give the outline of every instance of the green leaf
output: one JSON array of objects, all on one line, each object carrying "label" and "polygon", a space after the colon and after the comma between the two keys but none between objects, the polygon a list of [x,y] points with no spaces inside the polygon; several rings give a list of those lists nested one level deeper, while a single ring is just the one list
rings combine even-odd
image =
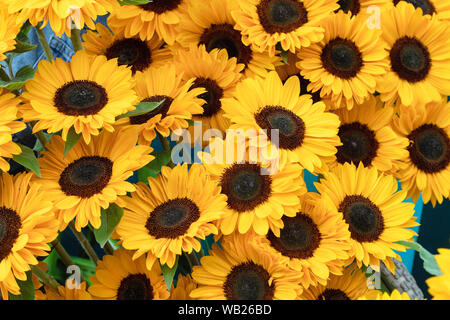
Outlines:
[{"label": "green leaf", "polygon": [[40,167],[37,159],[32,149],[24,145],[20,144],[18,144],[22,151],[22,153],[18,155],[13,155],[13,160],[20,164],[26,168],[32,170],[37,176],[41,177]]},{"label": "green leaf", "polygon": [[161,167],[167,165],[171,159],[171,152],[167,151],[160,151],[162,152],[157,152],[153,155],[155,155],[155,159],[145,166],[138,171],[138,180],[142,182],[148,182],[148,177],[155,177],[160,173],[161,169]]},{"label": "green leaf", "polygon": [[164,100],[153,102],[142,102],[136,105],[136,109],[128,112],[122,115],[120,115],[115,119],[117,120],[122,118],[136,116],[140,115],[145,114],[157,108],[160,104],[164,102],[165,98]]},{"label": "green leaf", "polygon": [[96,266],[92,260],[75,256],[71,256],[72,261],[80,268],[81,274],[83,278],[87,283],[90,287],[92,284],[89,279],[91,276],[95,274],[95,272]]},{"label": "green leaf", "polygon": [[174,278],[178,265],[179,255],[178,257],[177,255],[176,260],[172,268],[170,268],[165,264],[160,266],[163,274],[164,280],[166,284],[168,290],[170,291]]},{"label": "green leaf", "polygon": [[280,58],[281,56],[283,62],[286,64],[288,63],[288,55],[289,51],[282,51],[280,55]]},{"label": "green leaf", "polygon": [[104,246],[120,221],[123,215],[123,210],[124,209],[113,203],[106,209],[102,209],[101,214],[101,225],[99,229],[93,229],[96,240],[103,249]]},{"label": "green leaf", "polygon": [[16,42],[15,49],[11,51],[8,52],[10,52],[18,54],[26,52],[31,51],[37,48],[37,45],[35,45],[25,42],[21,41],[16,39]]},{"label": "green leaf", "polygon": [[442,273],[439,267],[433,254],[431,253],[419,244],[420,243],[409,241],[397,241],[396,243],[400,244],[413,249],[417,251],[418,252],[420,257],[423,261],[423,265],[425,270],[430,274],[436,276],[442,275]]},{"label": "green leaf", "polygon": [[19,89],[29,80],[30,80],[34,77],[35,73],[34,69],[30,66],[24,66],[18,71],[13,79],[9,81],[0,80],[0,87],[2,87],[12,91]]},{"label": "green leaf", "polygon": [[118,0],[119,4],[123,6],[126,5],[140,5],[147,4],[153,1],[151,0]]},{"label": "green leaf", "polygon": [[35,289],[34,284],[32,278],[32,274],[31,270],[26,272],[27,278],[25,281],[22,281],[17,279],[17,282],[20,288],[21,293],[18,295],[9,294],[9,299],[12,300],[34,300],[35,298]]},{"label": "green leaf", "polygon": [[[45,149],[40,140],[38,139],[36,139],[36,142],[33,148],[33,150],[38,152],[45,151]],[[47,132],[42,131],[43,134],[46,139],[47,142],[49,142],[51,137],[54,134],[45,133]]]},{"label": "green leaf", "polygon": [[16,41],[18,40],[24,42],[29,43],[29,39],[28,35],[31,28],[31,24],[28,19],[21,27],[20,31],[19,32],[16,37]]},{"label": "green leaf", "polygon": [[76,133],[74,127],[71,127],[68,132],[67,137],[65,144],[64,151],[64,157],[66,156],[69,151],[73,148],[81,137],[82,135]]}]

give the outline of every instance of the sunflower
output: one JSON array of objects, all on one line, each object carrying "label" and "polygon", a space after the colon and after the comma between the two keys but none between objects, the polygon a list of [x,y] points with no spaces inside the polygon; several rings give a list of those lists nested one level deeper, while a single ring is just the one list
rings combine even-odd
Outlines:
[{"label": "sunflower", "polygon": [[397,289],[394,289],[391,293],[379,291],[380,290],[374,290],[373,292],[369,292],[367,295],[360,298],[357,300],[411,300],[411,299],[407,293],[408,292],[404,292],[400,293]]},{"label": "sunflower", "polygon": [[386,75],[380,80],[377,86],[377,90],[380,94],[381,99],[389,105],[393,105],[397,100],[407,106],[415,106],[432,102],[439,102],[443,96],[450,95],[450,53],[447,49],[450,45],[450,39],[448,35],[450,31],[450,25],[439,20],[436,15],[423,17],[421,9],[417,9],[402,0],[394,9],[385,12],[382,16],[383,39],[387,42],[390,62],[390,68]]},{"label": "sunflower", "polygon": [[181,20],[178,30],[177,41],[184,47],[189,48],[192,44],[197,45],[203,44],[208,52],[214,49],[226,49],[229,57],[236,57],[237,63],[245,65],[243,71],[246,77],[251,77],[258,76],[265,77],[267,70],[274,70],[274,65],[279,64],[280,58],[277,56],[270,57],[266,54],[253,51],[250,46],[244,44],[241,39],[241,34],[238,30],[234,29],[235,23],[231,15],[231,10],[236,8],[236,3],[232,0],[207,0],[206,3],[202,0],[190,0],[187,4],[187,8],[183,14]]},{"label": "sunflower", "polygon": [[85,25],[91,29],[95,29],[95,21],[98,16],[105,15],[111,10],[115,0],[43,0],[25,0],[21,1],[8,1],[7,4],[9,13],[18,13],[17,21],[24,21],[29,20],[34,27],[43,21],[42,28],[49,23],[52,29],[59,38],[64,33],[70,37],[73,26],[79,29],[83,29]]},{"label": "sunflower", "polygon": [[174,56],[174,63],[178,73],[182,73],[185,80],[195,78],[191,88],[202,88],[207,91],[198,96],[206,101],[202,106],[204,112],[192,118],[195,121],[201,121],[203,126],[203,131],[211,128],[218,129],[224,133],[230,124],[229,120],[224,118],[222,108],[224,99],[229,98],[233,96],[236,85],[242,76],[241,72],[244,67],[244,64],[237,64],[236,58],[229,58],[226,50],[213,49],[211,52],[207,52],[204,44],[197,46],[192,46],[187,50],[178,50]]},{"label": "sunflower", "polygon": [[117,3],[111,13],[108,23],[111,27],[124,30],[125,37],[130,38],[138,35],[142,41],[149,40],[156,34],[161,39],[170,45],[174,44],[176,37],[176,28],[180,22],[183,4],[189,0],[154,0],[149,3],[141,5],[128,5],[122,6]]},{"label": "sunflower", "polygon": [[339,10],[346,13],[350,12],[352,16],[359,15],[369,15],[373,13],[372,8],[376,8],[382,10],[384,10],[389,7],[390,2],[394,1],[398,2],[400,0],[338,0]]},{"label": "sunflower", "polygon": [[168,300],[192,300],[189,295],[192,291],[193,290],[198,287],[197,283],[195,283],[191,276],[191,275],[182,276],[180,273],[177,280],[177,284],[175,288],[173,286],[170,292],[170,299]]},{"label": "sunflower", "polygon": [[364,272],[352,266],[344,269],[342,275],[330,275],[329,279],[325,285],[312,286],[305,290],[303,292],[298,298],[298,300],[357,300],[372,291],[368,286],[368,281],[365,276]]},{"label": "sunflower", "polygon": [[155,36],[147,41],[143,41],[138,37],[125,37],[122,30],[115,30],[112,32],[106,27],[100,23],[96,25],[96,31],[88,31],[83,36],[83,46],[87,53],[98,55],[104,55],[109,59],[117,58],[118,65],[125,65],[129,66],[134,74],[138,71],[143,71],[151,67],[158,67],[167,63],[172,57],[170,50],[167,48],[161,48],[164,42]]},{"label": "sunflower", "polygon": [[[334,155],[337,151],[336,146],[340,145],[338,134],[339,118],[334,114],[325,111],[325,104],[321,102],[313,103],[310,95],[299,96],[300,90],[300,82],[297,76],[291,76],[283,85],[275,70],[264,79],[245,79],[237,85],[234,98],[225,100],[223,104],[224,116],[233,122],[229,129],[255,130],[259,133],[252,141],[258,139],[260,135],[266,135],[271,145],[279,148],[280,158],[287,158],[289,162],[299,162],[303,167],[311,172],[322,166],[322,159]],[[278,143],[272,143],[272,130],[278,130]]]},{"label": "sunflower", "polygon": [[92,296],[87,290],[87,286],[86,282],[81,282],[79,288],[75,287],[68,287],[66,282],[66,286],[58,286],[56,291],[52,288],[44,286],[44,292],[37,290],[36,293],[36,300],[92,300]]},{"label": "sunflower", "polygon": [[407,190],[398,190],[398,183],[393,176],[379,173],[375,167],[365,168],[361,162],[357,167],[352,164],[345,163],[324,174],[324,178],[315,184],[319,193],[328,195],[348,225],[351,236],[350,263],[355,258],[358,267],[371,265],[379,266],[381,259],[393,273],[395,268],[392,258],[401,259],[393,250],[406,251],[405,247],[395,242],[402,240],[411,240],[416,233],[410,228],[419,225],[415,222],[414,211],[414,204],[403,202],[406,198]]},{"label": "sunflower", "polygon": [[147,269],[146,264],[146,260],[144,256],[137,259],[133,259],[133,253],[122,248],[115,251],[113,255],[105,255],[101,261],[97,265],[95,275],[90,277],[92,284],[88,290],[94,299],[101,300],[167,300],[170,296],[163,278],[161,269],[158,263],[154,264],[151,269]]},{"label": "sunflower", "polygon": [[398,115],[393,118],[393,128],[398,132],[400,136],[408,138],[410,143],[407,149],[410,154],[396,175],[400,180],[403,189],[408,190],[408,197],[412,197],[413,201],[416,202],[421,194],[425,204],[431,201],[433,208],[437,202],[442,204],[443,198],[449,197],[450,169],[450,120],[449,116],[450,108],[450,103],[442,101],[441,103],[431,103],[426,106],[420,104],[415,108],[400,106]]},{"label": "sunflower", "polygon": [[348,254],[350,234],[341,214],[337,210],[331,211],[329,206],[325,206],[322,202],[331,200],[324,198],[318,198],[306,193],[301,199],[300,210],[292,217],[282,216],[283,227],[275,232],[269,231],[264,237],[248,233],[246,241],[255,243],[260,250],[269,253],[281,264],[287,266],[301,275],[301,284],[306,290],[310,285],[315,286],[319,283],[325,285],[330,274],[342,274],[342,268],[348,258]]},{"label": "sunflower", "polygon": [[331,166],[335,166],[338,163],[353,163],[357,165],[362,162],[365,167],[374,167],[383,172],[394,172],[408,156],[407,148],[409,144],[408,139],[400,136],[394,132],[390,125],[394,114],[393,108],[385,107],[378,98],[371,96],[367,101],[362,104],[357,106],[350,110],[343,108],[335,111],[341,121],[338,133],[342,143],[337,149],[336,159]]},{"label": "sunflower", "polygon": [[62,137],[65,142],[69,130],[74,127],[76,134],[82,134],[85,142],[90,143],[91,135],[98,136],[100,127],[113,132],[113,125],[115,121],[115,117],[132,110],[136,101],[136,95],[133,89],[134,82],[130,68],[117,65],[117,60],[113,59],[109,60],[104,56],[97,56],[89,55],[83,50],[77,52],[69,63],[65,63],[62,59],[57,58],[54,63],[44,60],[39,63],[37,72],[34,78],[26,83],[25,88],[26,92],[21,95],[30,102],[20,108],[25,121],[39,120],[33,129],[35,133],[46,128],[48,133],[54,133],[62,130]]},{"label": "sunflower", "polygon": [[185,120],[191,119],[193,114],[197,114],[203,111],[201,104],[204,101],[196,97],[204,92],[204,88],[198,88],[190,89],[194,82],[194,78],[183,81],[183,74],[178,72],[173,64],[167,64],[156,68],[151,68],[144,72],[135,75],[136,83],[135,90],[141,102],[153,102],[165,100],[156,108],[145,114],[121,119],[116,123],[119,125],[136,125],[139,129],[139,143],[148,144],[156,137],[157,131],[164,137],[168,137],[171,131],[182,128],[187,128],[189,123]]},{"label": "sunflower", "polygon": [[236,22],[235,29],[241,31],[242,37],[242,42],[246,45],[251,45],[253,50],[260,52],[268,52],[269,56],[275,56],[275,46],[279,42],[283,50],[295,53],[295,50],[304,47],[308,47],[313,43],[323,40],[325,29],[320,26],[321,20],[338,8],[336,1],[330,0],[238,0],[239,8],[232,10],[231,14]]},{"label": "sunflower", "polygon": [[246,241],[246,237],[240,236],[235,233],[221,240],[222,251],[217,245],[213,245],[213,249],[210,251],[211,255],[202,257],[200,261],[201,266],[194,266],[192,276],[198,287],[191,292],[190,297],[194,299],[211,300],[293,300],[302,291],[298,273],[283,266],[266,253],[262,252],[257,248]]},{"label": "sunflower", "polygon": [[0,288],[4,300],[8,299],[8,292],[15,295],[21,294],[16,279],[24,281],[27,279],[26,271],[30,270],[30,265],[38,265],[37,256],[47,256],[51,248],[46,244],[57,238],[58,226],[53,209],[53,204],[41,184],[29,182],[33,173],[22,173],[13,177],[4,171],[0,179]]},{"label": "sunflower", "polygon": [[423,15],[431,15],[435,14],[439,20],[450,22],[450,3],[445,0],[385,0],[390,5],[386,8],[391,8],[395,6],[400,2],[405,2],[413,6],[417,9],[421,9]]},{"label": "sunflower", "polygon": [[141,145],[137,146],[137,128],[118,128],[114,132],[102,131],[99,135],[94,137],[89,145],[81,140],[64,156],[64,142],[60,136],[53,135],[49,144],[44,145],[47,151],[43,151],[43,157],[38,159],[41,168],[42,178],[37,180],[41,182],[46,196],[53,200],[58,211],[58,219],[60,223],[60,230],[63,230],[72,219],[76,218],[75,225],[78,232],[89,223],[96,229],[100,228],[101,220],[101,208],[106,209],[114,202],[121,203],[117,196],[135,191],[135,186],[126,181],[135,171],[153,160],[155,156],[149,155],[153,148]]},{"label": "sunflower", "polygon": [[169,268],[173,267],[177,256],[185,252],[200,251],[201,247],[200,240],[211,234],[217,234],[218,230],[213,222],[225,215],[226,197],[220,193],[220,188],[208,177],[204,168],[198,164],[193,164],[188,171],[187,164],[177,165],[172,169],[168,167],[162,167],[161,174],[155,178],[148,178],[150,189],[145,183],[137,183],[135,192],[129,197],[122,197],[125,204],[124,214],[116,230],[124,248],[132,250],[138,249],[132,258],[135,259],[148,252],[152,253],[147,255],[147,267],[150,268],[158,257],[161,264],[167,264]]},{"label": "sunflower", "polygon": [[211,141],[208,152],[200,152],[199,156],[212,180],[221,186],[221,193],[227,196],[227,215],[217,222],[221,233],[228,235],[237,229],[241,234],[246,233],[251,229],[260,235],[265,235],[270,230],[277,232],[283,225],[281,218],[285,215],[294,216],[300,202],[299,197],[307,191],[303,180],[301,167],[295,163],[287,163],[281,159],[266,159],[263,154],[257,158],[253,156],[252,149],[245,147],[245,137],[229,133],[224,140],[217,138]]},{"label": "sunflower", "polygon": [[450,300],[450,249],[440,248],[435,256],[436,261],[443,275],[427,278],[426,282],[430,296],[431,294],[434,300]]},{"label": "sunflower", "polygon": [[302,48],[297,54],[300,60],[296,66],[301,70],[301,74],[312,83],[307,87],[314,92],[320,91],[320,97],[329,97],[335,109],[342,107],[352,108],[354,104],[361,104],[376,90],[376,81],[387,72],[388,66],[387,52],[385,50],[385,44],[381,37],[381,31],[367,26],[367,17],[362,15],[351,17],[350,13],[339,12],[331,15],[320,24],[327,30],[323,39],[307,48]]},{"label": "sunflower", "polygon": [[0,112],[2,116],[0,120],[0,170],[6,172],[10,169],[10,164],[3,158],[11,158],[15,155],[19,154],[22,152],[20,147],[12,141],[12,135],[25,129],[26,127],[25,123],[21,121],[17,121],[18,117],[18,106],[19,102],[18,98],[15,98],[14,94],[8,92],[1,88],[0,89]]},{"label": "sunflower", "polygon": [[7,59],[4,53],[9,51],[14,50],[16,44],[15,40],[16,36],[20,29],[20,24],[16,20],[18,15],[14,14],[9,14],[7,10],[1,7],[0,12],[0,18],[2,22],[0,25],[0,61]]}]

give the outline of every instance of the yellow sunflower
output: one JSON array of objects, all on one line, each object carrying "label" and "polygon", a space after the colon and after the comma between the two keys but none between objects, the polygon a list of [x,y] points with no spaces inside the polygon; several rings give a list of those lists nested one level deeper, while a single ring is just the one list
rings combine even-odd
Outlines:
[{"label": "yellow sunflower", "polygon": [[92,296],[87,290],[87,286],[86,282],[82,282],[79,287],[68,287],[66,282],[66,286],[58,286],[57,291],[50,287],[44,286],[44,292],[37,290],[36,293],[36,300],[92,300]]},{"label": "yellow sunflower", "polygon": [[18,13],[18,21],[22,22],[28,20],[34,27],[43,21],[42,27],[45,27],[49,22],[52,29],[59,38],[64,32],[67,36],[71,36],[72,25],[79,29],[83,29],[85,25],[91,29],[95,29],[95,21],[98,16],[105,15],[111,10],[115,0],[26,0],[20,1],[8,1],[7,4],[9,13]]},{"label": "yellow sunflower", "polygon": [[276,43],[280,43],[283,50],[292,52],[293,53],[302,47],[308,47],[313,43],[323,40],[325,29],[320,26],[321,20],[338,8],[336,1],[332,0],[238,0],[239,8],[232,10],[231,16],[236,20],[235,29],[241,31],[242,37],[242,42],[246,45],[251,45],[253,50],[260,52],[268,52],[269,56],[274,56]]},{"label": "yellow sunflower", "polygon": [[341,121],[338,134],[343,145],[336,148],[338,149],[335,160],[329,166],[334,166],[338,163],[353,163],[357,165],[362,162],[365,167],[374,167],[383,172],[394,172],[408,156],[407,148],[409,144],[408,139],[397,134],[391,127],[391,123],[394,112],[393,108],[385,107],[378,98],[372,96],[365,102],[349,110],[342,108],[335,111]]},{"label": "yellow sunflower", "polygon": [[190,298],[190,294],[194,289],[198,287],[197,283],[195,283],[191,276],[191,275],[182,276],[181,273],[178,277],[176,287],[172,287],[171,291],[170,292],[170,299],[168,300],[192,300],[192,298]]},{"label": "yellow sunflower", "polygon": [[226,196],[220,193],[220,188],[208,177],[204,168],[198,164],[193,164],[188,171],[187,163],[173,168],[163,167],[160,175],[156,178],[148,178],[150,187],[143,183],[136,184],[136,191],[131,196],[122,198],[125,204],[124,214],[116,230],[125,249],[137,250],[132,259],[140,257],[147,252],[152,253],[147,255],[147,267],[150,268],[158,257],[161,264],[166,264],[171,268],[174,264],[177,256],[185,252],[200,251],[201,247],[200,240],[211,234],[217,234],[218,230],[213,222],[223,217],[225,213]]},{"label": "yellow sunflower", "polygon": [[162,40],[171,45],[174,43],[177,35],[176,28],[180,22],[183,4],[189,0],[153,0],[147,4],[139,5],[128,5],[122,6],[117,3],[114,7],[108,20],[108,25],[118,29],[123,29],[126,37],[130,38],[138,35],[142,41],[149,40],[156,34]]},{"label": "yellow sunflower", "polygon": [[396,175],[400,180],[403,189],[407,190],[409,195],[416,203],[421,193],[424,203],[432,202],[433,208],[437,202],[442,204],[443,198],[449,197],[450,170],[450,103],[442,101],[441,103],[431,103],[425,106],[421,104],[414,108],[403,106],[399,106],[399,113],[393,118],[393,127],[402,137],[406,137],[410,143],[407,149],[409,153],[408,157],[405,161]]},{"label": "yellow sunflower", "polygon": [[363,271],[351,266],[344,269],[342,275],[330,275],[329,279],[325,285],[312,286],[305,290],[303,292],[298,298],[298,300],[357,300],[373,290],[368,287],[368,281]]},{"label": "yellow sunflower", "polygon": [[46,196],[53,200],[58,211],[58,219],[60,223],[60,230],[63,230],[72,219],[76,218],[75,225],[78,232],[89,223],[96,229],[100,228],[101,220],[101,208],[106,209],[114,202],[121,203],[117,196],[135,191],[135,186],[126,181],[135,171],[147,164],[155,158],[150,154],[153,148],[141,145],[136,145],[138,134],[134,127],[116,129],[113,133],[104,130],[98,136],[94,137],[89,145],[80,140],[64,157],[64,142],[60,136],[53,135],[49,144],[44,145],[47,151],[43,152],[43,157],[38,159],[41,168],[42,178],[37,180],[41,182]]},{"label": "yellow sunflower", "polygon": [[266,253],[262,252],[254,246],[247,242],[245,238],[234,233],[221,241],[222,250],[215,244],[210,252],[212,255],[201,257],[200,266],[194,266],[192,276],[194,281],[198,283],[198,288],[191,291],[190,297],[194,299],[211,300],[293,300],[302,290],[298,273],[283,266]]},{"label": "yellow sunflower", "polygon": [[199,157],[214,182],[221,186],[221,193],[227,196],[227,205],[226,209],[227,215],[217,222],[221,233],[227,235],[237,230],[241,233],[247,233],[250,229],[261,235],[266,235],[269,229],[278,235],[283,223],[281,219],[283,215],[294,216],[300,202],[299,197],[306,192],[306,187],[303,179],[301,167],[295,163],[286,162],[281,159],[270,159],[263,154],[254,157],[252,149],[245,146],[245,141],[241,139],[239,135],[229,133],[224,140],[217,138],[211,141],[208,152],[200,152]]},{"label": "yellow sunflower", "polygon": [[381,38],[381,30],[367,27],[367,17],[362,15],[351,17],[350,13],[339,12],[322,21],[321,25],[327,30],[323,39],[307,48],[302,48],[297,54],[300,60],[296,66],[301,70],[301,74],[311,82],[307,89],[315,92],[320,90],[320,96],[329,98],[335,109],[342,107],[352,108],[354,104],[361,104],[375,92],[377,80],[381,78],[388,70],[388,60],[384,42]]},{"label": "yellow sunflower", "polygon": [[9,51],[14,50],[16,42],[15,41],[16,36],[20,29],[20,24],[15,20],[17,19],[16,14],[9,14],[7,10],[1,7],[0,12],[0,18],[2,22],[0,26],[0,61],[7,59],[4,53]]},{"label": "yellow sunflower", "polygon": [[426,281],[428,288],[429,293],[431,294],[434,300],[450,300],[450,249],[440,248],[435,256],[436,261],[443,275],[428,278]]},{"label": "yellow sunflower", "polygon": [[241,78],[241,72],[245,65],[241,64],[237,64],[236,58],[229,58],[226,50],[213,49],[210,53],[206,51],[205,45],[191,46],[189,50],[178,50],[174,56],[174,63],[178,73],[182,73],[185,80],[195,78],[191,88],[202,88],[207,91],[198,97],[206,101],[202,106],[204,111],[193,117],[193,121],[201,121],[203,130],[207,130],[211,128],[218,129],[223,132],[228,128],[230,124],[229,120],[223,117],[224,110],[222,109],[225,98],[229,98],[233,96],[236,85]]},{"label": "yellow sunflower", "polygon": [[401,259],[393,250],[406,251],[405,247],[395,242],[402,240],[411,240],[416,233],[410,228],[419,225],[415,222],[414,211],[414,204],[403,202],[406,198],[407,190],[398,190],[398,182],[393,176],[379,173],[375,167],[365,168],[361,162],[357,167],[352,164],[345,163],[324,174],[324,178],[315,184],[319,193],[328,195],[348,225],[351,236],[350,263],[355,259],[358,266],[379,266],[381,259],[393,273],[395,268],[392,258]]},{"label": "yellow sunflower", "polygon": [[10,169],[10,164],[3,158],[11,158],[15,155],[19,154],[22,152],[20,147],[12,141],[12,134],[19,132],[25,129],[26,127],[25,123],[21,121],[17,121],[19,117],[18,112],[18,107],[19,101],[14,94],[8,92],[1,88],[0,89],[0,113],[3,115],[0,119],[0,170],[6,172]]},{"label": "yellow sunflower", "polygon": [[439,102],[443,96],[450,96],[450,53],[447,49],[450,45],[450,25],[439,20],[436,15],[423,17],[421,9],[417,9],[402,0],[394,9],[385,12],[381,17],[383,37],[387,43],[390,63],[390,69],[377,85],[377,90],[380,94],[381,99],[389,105],[393,105],[396,101],[407,106],[415,106],[432,102]]},{"label": "yellow sunflower", "polygon": [[380,290],[374,290],[373,292],[369,292],[369,294],[358,299],[359,300],[412,300],[406,292],[401,293],[396,289],[394,289],[391,293],[379,291]]},{"label": "yellow sunflower", "polygon": [[236,57],[237,63],[245,65],[243,71],[246,77],[251,77],[258,76],[265,77],[267,70],[274,70],[274,65],[278,65],[281,58],[277,56],[269,57],[267,54],[253,51],[250,46],[244,44],[241,39],[241,34],[238,30],[234,29],[235,23],[231,15],[231,10],[237,8],[237,3],[232,0],[191,0],[187,2],[187,8],[181,17],[181,21],[178,28],[177,40],[182,46],[189,48],[192,44],[197,45],[203,44],[208,52],[214,49],[226,49],[229,57]]},{"label": "yellow sunflower", "polygon": [[134,85],[131,69],[125,66],[118,66],[116,59],[107,60],[103,55],[97,56],[89,55],[83,50],[77,52],[69,63],[65,63],[62,59],[57,58],[54,63],[44,60],[39,63],[37,72],[34,78],[26,83],[25,88],[26,92],[21,95],[30,102],[20,108],[25,121],[38,120],[32,131],[36,132],[45,129],[50,133],[55,133],[62,130],[62,137],[65,142],[69,130],[73,127],[77,134],[82,134],[85,142],[89,143],[92,135],[97,136],[101,128],[112,131],[115,117],[134,109],[137,98],[133,89]]},{"label": "yellow sunflower", "polygon": [[249,234],[246,241],[255,243],[261,251],[268,252],[281,264],[287,266],[301,275],[301,285],[306,289],[310,286],[315,286],[319,284],[325,285],[330,274],[342,275],[342,269],[348,257],[350,234],[341,214],[336,210],[330,210],[331,207],[323,204],[324,201],[332,201],[327,198],[318,198],[306,193],[301,199],[300,209],[293,217],[283,216],[282,219],[284,226],[275,233],[270,231],[264,236],[260,236]]},{"label": "yellow sunflower", "polygon": [[135,90],[141,102],[153,102],[165,100],[157,108],[145,114],[121,119],[116,124],[135,125],[139,128],[139,143],[148,144],[156,137],[156,133],[158,132],[165,137],[169,136],[171,131],[188,127],[188,122],[185,120],[191,119],[193,114],[197,114],[203,111],[201,105],[204,101],[196,97],[204,93],[204,89],[199,87],[190,89],[194,83],[194,79],[187,79],[184,81],[183,74],[178,72],[173,64],[167,64],[160,67],[151,68],[144,72],[136,74],[136,83]]},{"label": "yellow sunflower", "polygon": [[151,269],[147,269],[144,255],[138,259],[133,259],[133,253],[122,248],[115,251],[113,255],[105,255],[102,260],[98,263],[95,274],[90,279],[92,283],[88,290],[94,299],[101,300],[168,300],[169,294],[159,264],[155,263]]},{"label": "yellow sunflower", "polygon": [[4,172],[0,178],[0,290],[4,300],[8,300],[8,292],[16,295],[20,294],[20,288],[15,279],[26,281],[26,271],[30,270],[30,265],[38,265],[37,257],[49,255],[50,247],[46,244],[56,239],[58,232],[58,223],[55,216],[51,199],[40,184],[29,182],[33,174],[22,173],[13,177]]},{"label": "yellow sunflower", "polygon": [[439,20],[450,22],[450,3],[445,0],[418,0],[420,1],[414,0],[386,0],[389,5],[387,8],[391,8],[395,6],[401,2],[405,2],[413,6],[417,9],[421,9],[424,15],[431,15],[435,14]]},{"label": "yellow sunflower", "polygon": [[125,65],[129,66],[134,74],[138,71],[144,71],[150,67],[158,67],[168,63],[172,56],[169,48],[161,48],[164,42],[156,36],[146,41],[141,40],[139,37],[125,37],[122,30],[114,30],[112,32],[101,23],[96,25],[96,31],[88,31],[83,36],[83,46],[87,53],[98,55],[104,55],[109,59],[117,58],[118,65]]},{"label": "yellow sunflower", "polygon": [[[237,85],[234,98],[226,99],[223,104],[224,116],[232,121],[231,130],[256,130],[259,134],[252,139],[251,144],[255,144],[261,135],[267,136],[270,145],[279,149],[280,158],[287,158],[289,162],[299,162],[303,167],[311,172],[321,167],[324,158],[334,155],[340,142],[337,135],[339,123],[338,117],[334,114],[325,111],[325,104],[321,102],[313,103],[310,95],[299,96],[300,90],[300,82],[298,77],[292,76],[283,84],[274,70],[264,79],[255,79],[247,78]],[[272,139],[272,130],[278,130],[278,143]]]}]

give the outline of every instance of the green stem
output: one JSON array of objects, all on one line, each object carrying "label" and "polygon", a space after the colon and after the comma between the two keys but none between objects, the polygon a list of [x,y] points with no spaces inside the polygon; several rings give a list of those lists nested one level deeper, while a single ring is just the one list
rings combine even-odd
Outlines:
[{"label": "green stem", "polygon": [[[165,138],[158,132],[157,133],[158,137],[162,145],[164,151],[170,153],[171,151],[170,144],[169,140]],[[171,158],[168,163],[168,166],[172,168],[176,166],[175,165],[172,161]]]},{"label": "green stem", "polygon": [[52,248],[55,249],[62,261],[66,266],[67,267],[75,264],[71,257],[70,256],[61,244],[58,239],[55,239],[55,240],[51,242]]},{"label": "green stem", "polygon": [[42,282],[47,286],[53,288],[57,293],[58,291],[57,287],[61,285],[52,277],[47,273],[43,271],[43,270],[36,266],[32,265],[31,267],[30,265],[33,274],[35,274],[39,279]]},{"label": "green stem", "polygon": [[3,81],[7,82],[11,81],[11,80],[9,76],[1,66],[0,68],[0,79]]},{"label": "green stem", "polygon": [[75,52],[79,51],[83,49],[81,39],[80,30],[76,28],[75,28],[71,30],[71,39],[73,47],[75,51]]},{"label": "green stem", "polygon": [[38,24],[35,28],[36,31],[38,36],[39,41],[41,44],[45,53],[46,57],[48,61],[53,62],[54,59],[53,56],[51,49],[45,36],[43,29],[41,29],[42,24]]},{"label": "green stem", "polygon": [[83,249],[88,256],[94,263],[96,266],[98,262],[98,258],[93,248],[83,233],[76,230],[75,224],[73,220],[69,223],[69,226],[72,231],[80,243]]}]

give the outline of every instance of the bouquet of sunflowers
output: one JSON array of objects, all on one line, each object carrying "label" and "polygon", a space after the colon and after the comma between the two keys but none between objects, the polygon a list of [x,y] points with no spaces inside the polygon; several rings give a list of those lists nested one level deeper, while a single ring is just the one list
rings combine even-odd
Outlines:
[{"label": "bouquet of sunflowers", "polygon": [[442,248],[435,257],[414,241],[418,224],[414,205],[420,198],[434,206],[450,196],[450,51],[450,0],[0,0],[0,299],[73,300],[177,300],[200,299],[254,300],[417,299],[401,288],[389,290],[379,277],[381,268],[395,275],[401,267],[399,254],[409,248],[418,249],[432,277],[426,281],[433,299],[450,299],[450,250]]}]

